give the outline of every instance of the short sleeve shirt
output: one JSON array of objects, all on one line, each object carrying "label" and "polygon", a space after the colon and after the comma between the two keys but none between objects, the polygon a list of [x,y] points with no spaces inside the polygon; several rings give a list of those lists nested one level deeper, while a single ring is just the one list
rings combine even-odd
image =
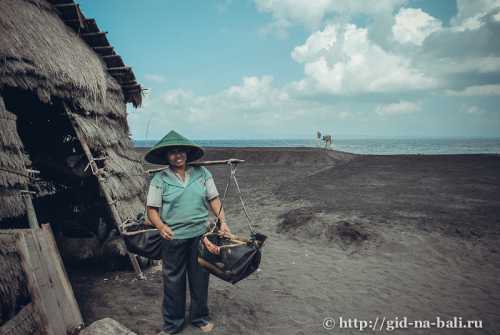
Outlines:
[{"label": "short sleeve shirt", "polygon": [[209,205],[209,201],[219,196],[213,177],[209,170],[204,167],[187,167],[184,181],[175,173],[169,168],[156,173],[152,179],[149,187],[146,204],[150,207],[157,207],[160,211],[160,216],[163,221],[169,225],[174,232],[174,238],[189,238],[205,233],[207,224]]}]

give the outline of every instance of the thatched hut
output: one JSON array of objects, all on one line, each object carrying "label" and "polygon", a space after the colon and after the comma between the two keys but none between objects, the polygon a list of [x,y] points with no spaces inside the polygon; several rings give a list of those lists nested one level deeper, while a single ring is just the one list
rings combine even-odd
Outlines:
[{"label": "thatched hut", "polygon": [[[26,205],[22,195],[29,189],[40,222],[52,222],[54,230],[71,230],[74,224],[64,224],[87,215],[87,228],[94,229],[95,216],[102,216],[102,220],[113,221],[112,211],[100,211],[106,207],[114,207],[121,221],[134,217],[143,210],[145,182],[141,160],[133,151],[127,123],[126,103],[131,102],[135,107],[141,103],[141,87],[135,80],[132,70],[124,64],[107,40],[105,32],[101,32],[93,19],[87,19],[72,0],[1,0],[0,6],[0,195],[2,204],[0,208],[0,228],[19,227],[26,226]],[[110,191],[108,204],[102,190],[103,185]],[[29,170],[37,170],[36,179],[31,178]],[[89,167],[89,156],[92,163]]]},{"label": "thatched hut", "polygon": [[[126,104],[140,105],[142,88],[136,81],[134,74],[109,43],[104,32],[100,31],[94,20],[86,18],[74,0],[0,0],[0,229],[33,227],[33,218],[41,223],[50,222],[56,235],[80,238],[99,235],[109,238],[112,229],[128,219],[133,218],[143,211],[146,181],[140,158],[133,150],[128,128]],[[0,327],[22,304],[22,299],[27,299],[25,274],[20,270],[16,252],[5,236],[0,249],[1,264],[0,283]]]}]

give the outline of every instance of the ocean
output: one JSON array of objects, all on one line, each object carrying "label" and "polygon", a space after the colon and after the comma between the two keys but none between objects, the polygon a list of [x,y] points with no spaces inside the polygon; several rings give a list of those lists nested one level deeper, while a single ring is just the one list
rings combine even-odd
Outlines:
[{"label": "ocean", "polygon": [[[342,139],[334,140],[332,148],[336,150],[360,154],[487,154],[500,154],[500,138],[487,139],[453,138],[431,139],[427,138],[383,139],[378,138],[376,139]],[[196,140],[192,141],[203,147],[316,147],[320,146],[316,140],[302,139],[275,139],[243,140],[224,140]],[[149,147],[155,144],[158,140],[134,140],[135,147]]]}]

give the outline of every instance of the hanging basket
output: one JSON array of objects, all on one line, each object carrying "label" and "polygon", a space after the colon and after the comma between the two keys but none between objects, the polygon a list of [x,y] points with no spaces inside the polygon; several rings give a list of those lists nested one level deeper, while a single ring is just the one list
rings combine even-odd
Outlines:
[{"label": "hanging basket", "polygon": [[[262,234],[253,232],[250,239],[244,239],[231,234],[221,234],[216,229],[203,235],[205,236],[200,240],[198,250],[198,264],[217,277],[223,280],[234,284],[247,277],[258,269],[261,261],[261,248],[267,237]],[[205,237],[213,244],[219,248],[219,254],[214,254],[209,251],[203,241]]]},{"label": "hanging basket", "polygon": [[121,234],[128,250],[133,253],[150,259],[159,260],[162,258],[162,252],[163,238],[158,230],[153,226],[145,224],[144,216],[140,215],[137,220],[129,220],[123,224]]}]

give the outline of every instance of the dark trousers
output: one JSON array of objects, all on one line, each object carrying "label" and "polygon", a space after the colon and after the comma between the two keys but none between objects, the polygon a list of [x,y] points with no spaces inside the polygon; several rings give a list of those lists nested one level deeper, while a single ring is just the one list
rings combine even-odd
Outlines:
[{"label": "dark trousers", "polygon": [[188,278],[191,299],[190,310],[191,323],[196,326],[203,326],[208,320],[208,316],[209,312],[207,304],[209,277],[209,273],[198,264],[197,259],[197,249],[201,236],[185,239],[163,240],[164,245],[162,251],[164,293],[163,306],[164,331],[171,332],[179,331],[182,327],[185,321],[186,291],[186,273]]}]

